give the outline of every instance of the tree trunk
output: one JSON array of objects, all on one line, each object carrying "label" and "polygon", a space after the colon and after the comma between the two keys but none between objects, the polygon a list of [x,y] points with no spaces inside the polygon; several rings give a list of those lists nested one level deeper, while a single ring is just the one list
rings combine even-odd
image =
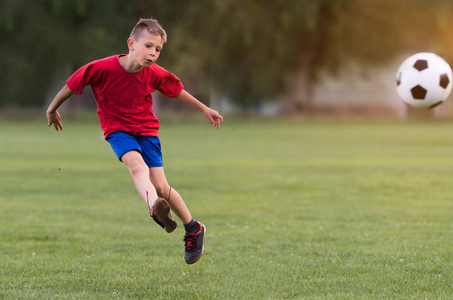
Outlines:
[{"label": "tree trunk", "polygon": [[293,82],[288,96],[286,101],[282,105],[280,112],[282,114],[291,114],[303,111],[309,111],[313,109],[314,105],[314,100],[313,95],[314,93],[311,75],[313,54],[309,52],[302,54],[298,66],[293,78]]}]

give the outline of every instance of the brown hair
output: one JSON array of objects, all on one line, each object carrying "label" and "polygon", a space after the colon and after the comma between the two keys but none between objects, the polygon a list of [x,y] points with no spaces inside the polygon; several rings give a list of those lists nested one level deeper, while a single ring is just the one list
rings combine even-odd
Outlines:
[{"label": "brown hair", "polygon": [[164,44],[167,40],[167,35],[165,31],[162,27],[158,22],[157,20],[153,19],[140,19],[136,25],[134,27],[131,32],[130,37],[136,40],[139,40],[142,33],[144,29],[148,30],[149,33],[153,34],[160,35]]}]

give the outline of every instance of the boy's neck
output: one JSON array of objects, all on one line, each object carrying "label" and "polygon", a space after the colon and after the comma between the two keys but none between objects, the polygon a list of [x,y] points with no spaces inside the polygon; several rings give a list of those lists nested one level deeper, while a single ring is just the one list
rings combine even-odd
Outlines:
[{"label": "boy's neck", "polygon": [[139,64],[132,60],[132,59],[129,53],[128,55],[121,56],[119,57],[119,61],[120,65],[124,68],[126,72],[131,73],[135,73],[141,71],[143,67]]}]

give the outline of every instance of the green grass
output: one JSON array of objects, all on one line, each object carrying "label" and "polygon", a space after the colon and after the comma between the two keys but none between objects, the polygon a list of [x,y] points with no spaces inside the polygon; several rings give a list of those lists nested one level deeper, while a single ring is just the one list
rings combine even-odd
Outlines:
[{"label": "green grass", "polygon": [[47,127],[45,122],[0,123],[0,299],[342,299],[349,298],[372,299],[453,299],[453,266],[451,246],[453,238],[453,123],[444,121],[412,121],[258,120],[254,122],[226,119],[221,130],[211,129],[208,124],[192,121],[184,124],[162,122],[161,134],[167,178],[183,197],[193,215],[207,225],[205,255],[194,265],[185,265],[183,257],[182,225],[173,234],[167,234],[150,219],[145,206],[136,193],[127,170],[116,158],[102,137],[96,121],[83,123],[65,122],[65,131],[58,133]]}]

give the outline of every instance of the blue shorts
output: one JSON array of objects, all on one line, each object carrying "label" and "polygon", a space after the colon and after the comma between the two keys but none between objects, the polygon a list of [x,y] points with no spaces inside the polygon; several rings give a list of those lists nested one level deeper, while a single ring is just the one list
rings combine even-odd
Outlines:
[{"label": "blue shorts", "polygon": [[120,161],[122,156],[126,153],[130,151],[138,151],[142,156],[146,164],[150,167],[162,167],[163,163],[160,140],[157,136],[134,136],[127,133],[118,131],[110,134],[106,139],[110,144],[113,150]]}]

